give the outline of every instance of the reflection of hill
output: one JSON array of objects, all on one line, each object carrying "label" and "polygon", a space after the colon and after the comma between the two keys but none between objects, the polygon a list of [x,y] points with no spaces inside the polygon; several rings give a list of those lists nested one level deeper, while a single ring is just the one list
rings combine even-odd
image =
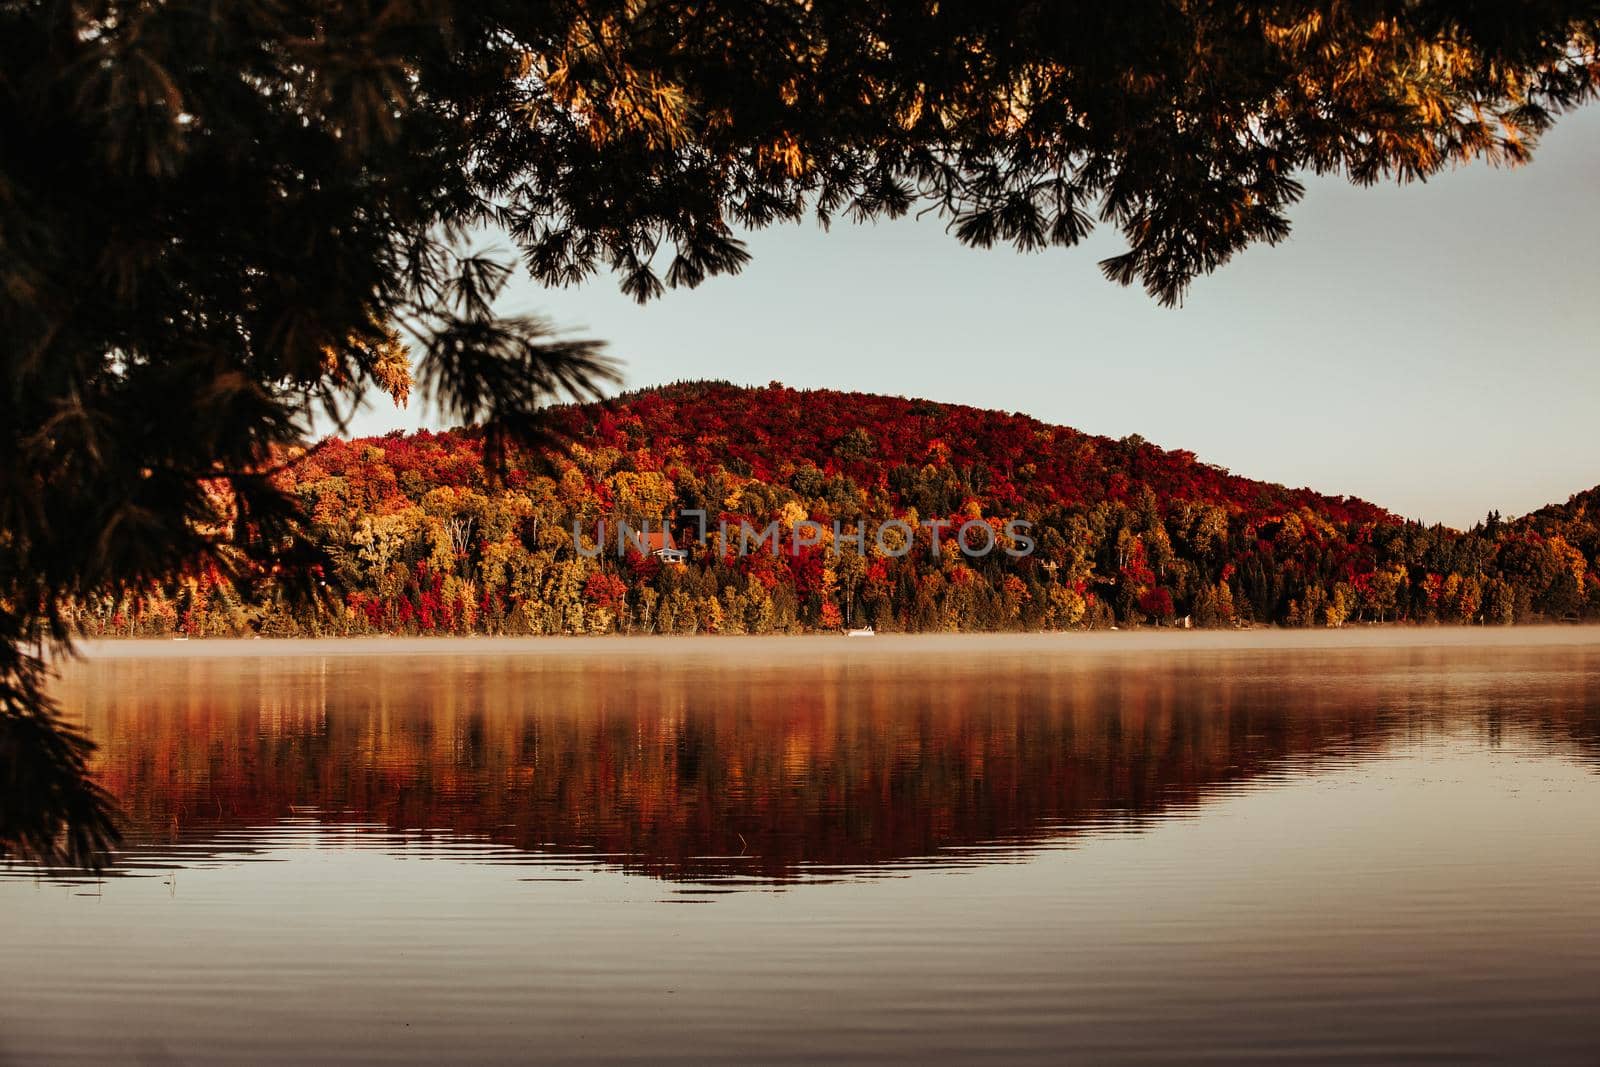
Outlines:
[{"label": "reflection of hill", "polygon": [[1444,669],[1469,653],[1413,650],[1386,654],[1299,653],[1292,661],[1259,654],[1033,660],[991,655],[731,667],[706,659],[427,657],[240,660],[107,661],[76,668],[61,695],[84,708],[89,731],[102,745],[97,774],[125,808],[132,851],[273,822],[301,808],[333,822],[376,822],[396,830],[445,830],[527,849],[595,850],[633,869],[673,879],[742,873],[781,881],[812,865],[861,868],[989,843],[1027,844],[1093,822],[1150,815],[1194,804],[1220,788],[1329,759],[1360,755],[1432,731],[1469,728],[1489,742],[1508,736],[1595,754],[1600,694],[1581,652],[1545,653],[1545,669],[1508,679],[1495,670]]}]

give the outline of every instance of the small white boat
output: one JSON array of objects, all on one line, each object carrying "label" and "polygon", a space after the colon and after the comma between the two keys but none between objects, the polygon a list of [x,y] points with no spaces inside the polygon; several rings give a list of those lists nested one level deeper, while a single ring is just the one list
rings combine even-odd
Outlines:
[{"label": "small white boat", "polygon": [[875,635],[875,630],[871,627],[851,629],[844,634],[848,637],[871,637]]}]

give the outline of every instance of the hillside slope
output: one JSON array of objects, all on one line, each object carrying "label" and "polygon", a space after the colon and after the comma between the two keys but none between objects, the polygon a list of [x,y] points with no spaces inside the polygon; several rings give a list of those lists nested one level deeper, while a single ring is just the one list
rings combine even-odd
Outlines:
[{"label": "hillside slope", "polygon": [[593,404],[562,409],[562,425],[583,445],[648,450],[703,475],[723,465],[763,482],[784,481],[808,465],[843,473],[868,490],[884,490],[898,507],[932,504],[934,510],[952,510],[946,501],[919,501],[907,478],[930,463],[976,481],[965,489],[991,509],[1134,500],[1147,485],[1163,500],[1200,501],[1259,511],[1309,507],[1340,521],[1395,521],[1395,517],[1361,500],[1331,497],[1234,476],[1183,451],[1166,451],[1135,438],[1118,441],[1044,423],[1024,415],[871,394],[789,389],[776,385],[751,390],[722,383],[689,383],[638,392],[619,398],[610,413]]},{"label": "hillside slope", "polygon": [[[472,430],[326,442],[283,476],[308,510],[343,593],[343,604],[316,618],[294,618],[276,604],[270,580],[245,603],[203,573],[138,599],[85,605],[81,623],[90,632],[508,632],[775,632],[871,625],[883,630],[1055,628],[1171,623],[1333,625],[1357,621],[1501,623],[1599,616],[1600,489],[1509,524],[1495,519],[1467,533],[1412,524],[1364,501],[1254,481],[1134,438],[1115,441],[1013,414],[864,394],[690,382],[551,411],[570,447],[512,456],[503,479],[485,474],[479,435]],[[619,524],[656,532],[630,539]]]}]

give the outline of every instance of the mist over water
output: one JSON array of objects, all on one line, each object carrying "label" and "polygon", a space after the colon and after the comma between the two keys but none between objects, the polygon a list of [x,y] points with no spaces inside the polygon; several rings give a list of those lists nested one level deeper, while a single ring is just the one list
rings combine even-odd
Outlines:
[{"label": "mist over water", "polygon": [[1018,637],[110,643],[64,666],[56,695],[101,746],[94,770],[124,807],[125,847],[105,876],[12,867],[0,877],[0,1060],[147,1058],[150,1062],[601,1059],[991,1058],[1190,1061],[1198,1042],[1220,1059],[1542,1058],[1592,1063],[1600,1045],[1591,1007],[1600,967],[1600,633],[1566,630],[1026,635]]}]

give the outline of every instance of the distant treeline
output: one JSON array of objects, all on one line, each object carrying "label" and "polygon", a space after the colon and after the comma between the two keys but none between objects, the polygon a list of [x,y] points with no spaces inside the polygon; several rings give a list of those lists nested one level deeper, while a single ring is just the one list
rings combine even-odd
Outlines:
[{"label": "distant treeline", "polygon": [[[551,412],[569,446],[512,456],[502,478],[485,472],[479,435],[472,430],[325,442],[280,476],[303,504],[329,560],[320,576],[335,594],[323,612],[297,615],[284,607],[274,575],[259,575],[247,597],[203,570],[151,589],[76,605],[79,628],[92,635],[368,634],[779,633],[869,625],[883,631],[1022,630],[1173,624],[1331,626],[1365,622],[1503,624],[1600,618],[1600,489],[1510,522],[1494,514],[1468,532],[1407,522],[1366,502],[1248,480],[1135,437],[1113,441],[1011,414],[878,396],[693,382]],[[970,519],[988,522],[1000,549],[1020,547],[1006,523],[1031,522],[1029,553],[963,554],[950,532]],[[659,557],[660,541],[617,553],[613,531],[620,522],[671,529],[689,557],[682,564]],[[743,522],[758,530],[777,523],[783,550],[740,553],[714,531]],[[913,542],[836,546],[833,529],[876,529],[896,518],[914,531]],[[824,528],[819,543],[793,550],[792,530],[813,521]],[[699,545],[696,512],[705,512],[713,535]],[[948,522],[935,553],[929,520]],[[609,523],[606,545],[594,543],[602,522]]]}]

